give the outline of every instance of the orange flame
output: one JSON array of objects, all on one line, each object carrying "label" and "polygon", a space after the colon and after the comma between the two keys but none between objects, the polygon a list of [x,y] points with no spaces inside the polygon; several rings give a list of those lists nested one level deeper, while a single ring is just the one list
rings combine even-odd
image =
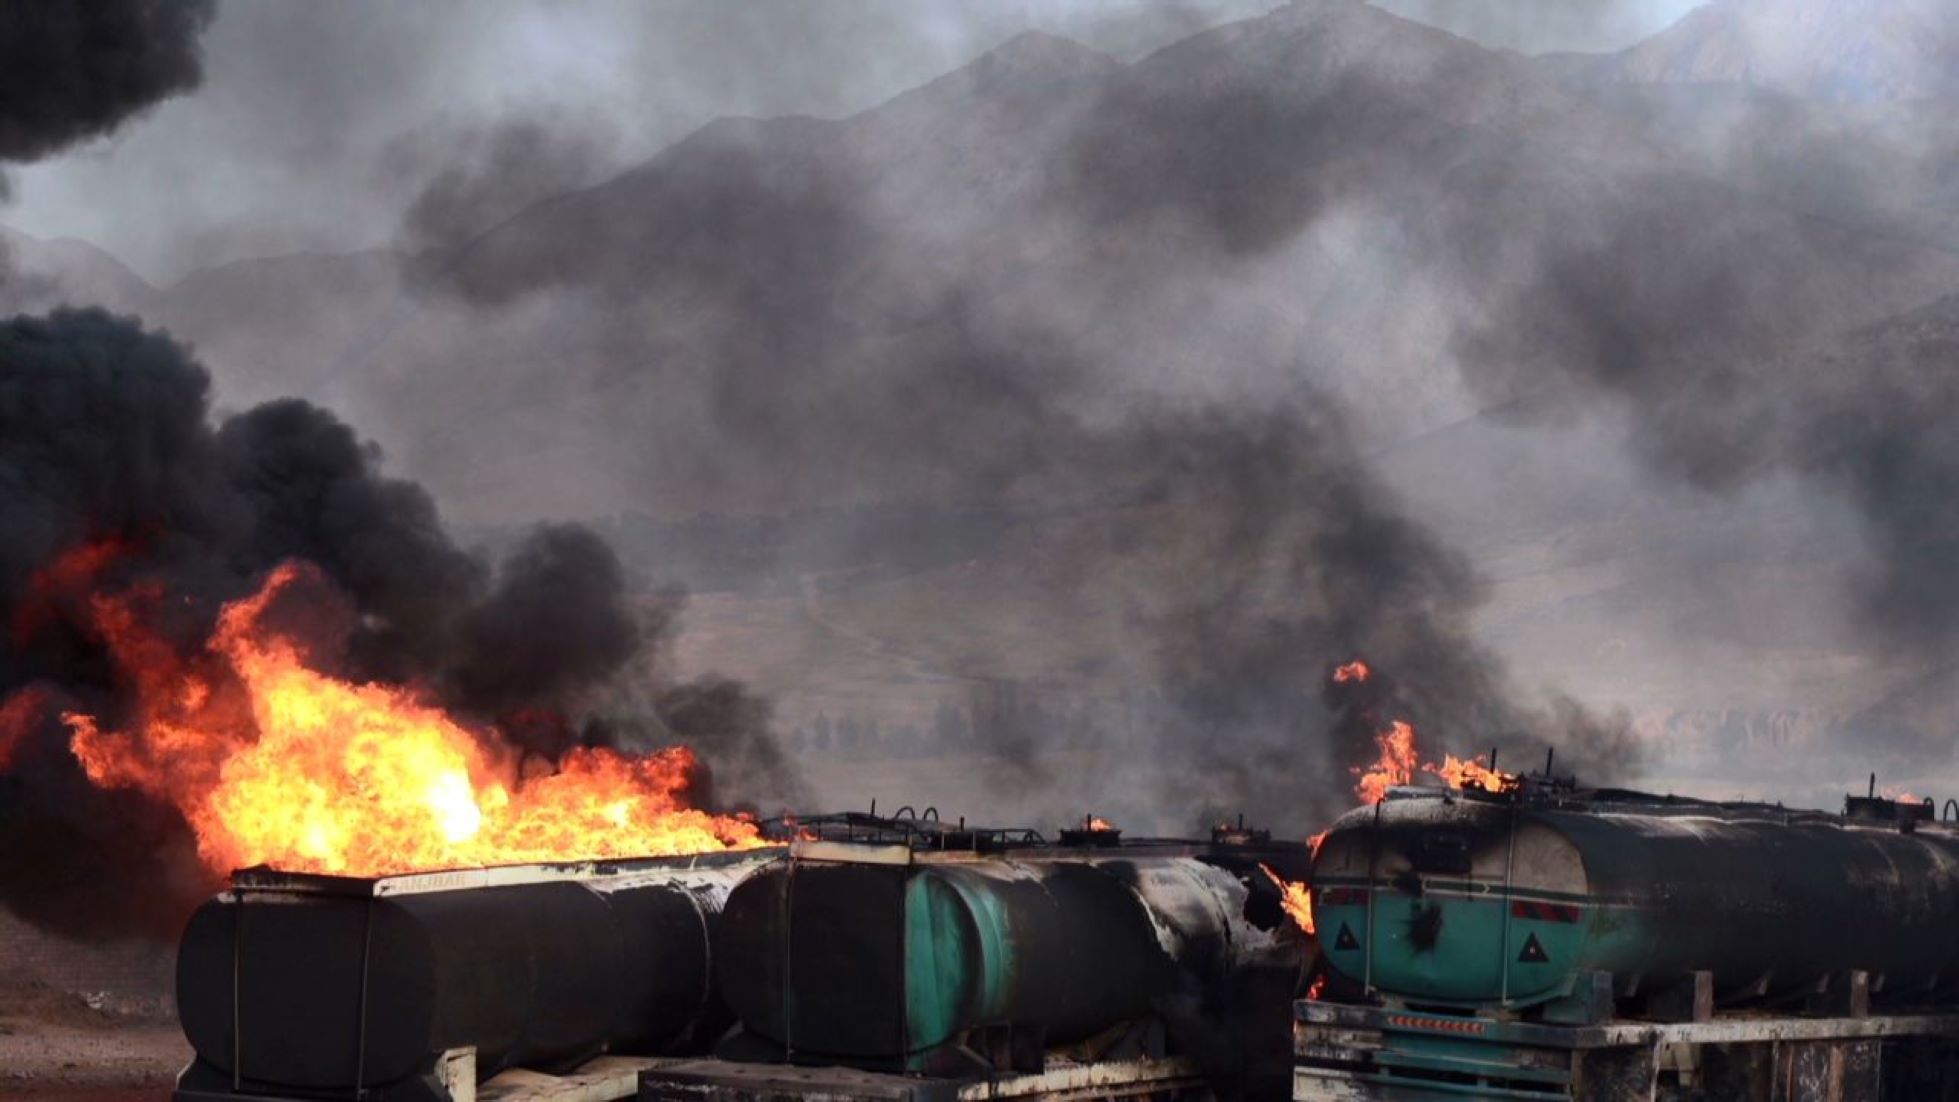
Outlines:
[{"label": "orange flame", "polygon": [[0,771],[9,768],[17,748],[44,718],[51,704],[52,694],[39,684],[31,684],[4,699],[0,699]]},{"label": "orange flame", "polygon": [[1283,908],[1301,930],[1310,935],[1315,933],[1312,901],[1309,887],[1304,883],[1285,880],[1268,865],[1261,863],[1259,867],[1281,892]]},{"label": "orange flame", "polygon": [[56,609],[64,596],[86,592],[103,572],[129,548],[119,540],[104,539],[82,544],[61,553],[35,573],[25,600],[15,613],[12,628],[17,645],[22,646],[57,616]]},{"label": "orange flame", "polygon": [[1404,721],[1394,720],[1388,728],[1375,736],[1379,754],[1377,760],[1369,766],[1355,768],[1353,772],[1359,777],[1356,792],[1364,803],[1377,803],[1384,799],[1389,788],[1411,783],[1418,765],[1414,728]]},{"label": "orange flame", "polygon": [[1373,764],[1352,769],[1357,778],[1356,792],[1363,803],[1376,803],[1384,799],[1389,788],[1412,783],[1418,771],[1435,775],[1455,790],[1478,789],[1499,794],[1517,786],[1517,776],[1488,768],[1480,757],[1464,759],[1446,753],[1441,764],[1421,762],[1414,727],[1403,720],[1394,720],[1388,729],[1375,736],[1380,755]]},{"label": "orange flame", "polygon": [[1098,816],[1091,815],[1085,819],[1086,827],[1089,831],[1103,832],[1113,831],[1117,829],[1111,822]]},{"label": "orange flame", "polygon": [[602,749],[574,749],[547,775],[527,776],[518,755],[490,732],[473,732],[404,688],[342,681],[310,668],[294,644],[262,628],[267,605],[311,571],[290,562],[276,570],[257,594],[225,606],[205,653],[186,660],[143,626],[142,609],[162,595],[143,588],[93,599],[95,622],[123,674],[133,683],[139,713],[125,730],[104,730],[95,716],[67,712],[72,751],[98,786],[136,788],[171,802],[190,822],[204,863],[216,874],[261,863],[288,870],[366,876],[425,869],[698,852],[762,845],[754,822],[690,809],[684,799],[698,762],[684,746],[637,757]]},{"label": "orange flame", "polygon": [[1454,789],[1479,788],[1492,793],[1500,793],[1515,784],[1515,778],[1485,766],[1480,758],[1460,759],[1453,755],[1445,754],[1443,763],[1439,765],[1425,765],[1424,769],[1440,777]]},{"label": "orange flame", "polygon": [[1358,659],[1339,666],[1334,671],[1332,676],[1334,683],[1365,682],[1371,677],[1371,668],[1363,661]]}]

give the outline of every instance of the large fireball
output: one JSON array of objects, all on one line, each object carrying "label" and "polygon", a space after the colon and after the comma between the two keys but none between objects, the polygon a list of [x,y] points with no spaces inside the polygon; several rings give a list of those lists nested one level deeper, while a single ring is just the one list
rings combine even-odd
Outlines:
[{"label": "large fireball", "polygon": [[204,653],[182,658],[146,627],[145,608],[164,596],[144,587],[92,598],[94,624],[139,703],[136,716],[113,730],[88,713],[67,712],[74,753],[97,785],[138,788],[175,805],[195,831],[202,860],[215,872],[263,864],[287,870],[359,875],[506,863],[703,852],[761,844],[754,823],[687,807],[686,793],[699,765],[682,746],[636,756],[603,749],[576,748],[546,770],[525,762],[490,730],[473,730],[403,687],[342,681],[310,667],[296,644],[265,626],[267,607],[310,573],[304,565],[288,563],[274,571],[257,594],[225,606]]}]

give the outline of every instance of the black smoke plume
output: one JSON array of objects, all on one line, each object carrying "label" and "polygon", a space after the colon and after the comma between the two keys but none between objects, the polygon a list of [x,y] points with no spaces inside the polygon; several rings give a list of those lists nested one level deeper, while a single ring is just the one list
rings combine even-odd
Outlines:
[{"label": "black smoke plume", "polygon": [[166,99],[197,87],[203,77],[199,38],[216,13],[215,0],[106,0],[84,4],[10,4],[0,15],[0,161],[32,162],[83,140],[111,132],[125,120]]},{"label": "black smoke plume", "polygon": [[[1157,805],[1199,809],[1210,822],[1237,810],[1280,824],[1336,813],[1351,803],[1354,768],[1376,757],[1375,739],[1397,718],[1415,725],[1425,761],[1498,749],[1513,763],[1553,745],[1568,764],[1593,776],[1627,776],[1640,758],[1623,717],[1596,717],[1566,698],[1535,701],[1474,632],[1472,620],[1485,591],[1467,560],[1403,510],[1393,494],[1367,472],[1340,411],[1309,389],[1260,411],[1214,405],[1140,409],[1113,439],[1076,441],[1074,447],[1112,465],[1106,477],[1138,476],[1104,553],[1076,560],[1068,584],[1117,605],[1142,648],[1143,670],[1156,695],[1141,720],[1161,774],[1151,783]],[[1376,671],[1368,681],[1343,687],[1330,679],[1335,666],[1356,658]]]},{"label": "black smoke plume", "polygon": [[[215,0],[106,0],[88,4],[16,4],[0,9],[0,206],[12,199],[12,182],[6,164],[34,162],[85,140],[110,133],[127,120],[166,99],[197,87],[203,77],[199,38],[216,13]],[[0,289],[32,295],[35,289],[14,287],[10,245],[0,240]]]},{"label": "black smoke plume", "polygon": [[[702,799],[718,806],[733,805],[768,812],[784,807],[806,806],[808,794],[797,765],[783,751],[773,732],[773,704],[734,679],[709,676],[688,681],[657,685],[652,707],[634,711],[660,719],[662,726],[655,734],[655,741],[685,743],[717,766],[709,781],[715,786],[700,794]],[[763,797],[773,798],[774,804],[760,803]]]},{"label": "black smoke plume", "polygon": [[[0,644],[0,847],[0,902],[55,929],[90,936],[169,926],[207,885],[181,818],[133,792],[94,789],[70,753],[60,711],[76,706],[116,722],[129,694],[92,629],[85,595],[50,590],[43,580],[62,557],[90,547],[109,547],[98,585],[155,584],[168,596],[152,627],[184,654],[208,638],[218,607],[253,590],[273,566],[294,558],[314,563],[350,607],[348,646],[333,656],[347,676],[420,686],[465,717],[498,724],[508,738],[544,757],[613,737],[593,712],[606,683],[631,668],[649,641],[626,575],[610,548],[584,528],[555,524],[531,531],[494,567],[453,544],[423,489],[381,473],[379,454],[327,411],[296,400],[276,401],[212,423],[208,374],[181,345],[134,322],[90,309],[0,322]],[[673,728],[715,731],[717,720],[690,693],[739,712],[752,738],[766,739],[767,712],[728,682],[690,686],[671,678]]]},{"label": "black smoke plume", "polygon": [[609,546],[592,531],[576,525],[551,525],[537,529],[502,561],[492,588],[463,615],[458,626],[458,660],[448,672],[448,696],[460,706],[497,715],[552,708],[555,703],[601,684],[625,666],[641,648],[640,629],[627,603],[630,593],[623,569]]},{"label": "black smoke plume", "polygon": [[673,676],[673,651],[682,630],[688,596],[680,587],[668,586],[643,602],[638,623],[640,661],[633,676],[610,678],[596,697],[594,715],[583,732],[586,741],[625,749],[650,748],[681,743],[690,747],[711,767],[698,779],[693,795],[701,804],[755,811],[765,816],[810,806],[811,794],[797,764],[783,749],[775,728],[774,703],[736,679],[711,674],[683,681]]}]

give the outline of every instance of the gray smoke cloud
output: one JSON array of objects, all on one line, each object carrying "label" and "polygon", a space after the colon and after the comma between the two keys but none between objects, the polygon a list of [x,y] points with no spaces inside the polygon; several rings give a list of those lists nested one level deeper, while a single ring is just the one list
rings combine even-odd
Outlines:
[{"label": "gray smoke cloud", "polygon": [[1952,375],[1959,364],[1959,298],[1949,297],[1896,320],[1861,331],[1817,365],[1814,381],[1785,395],[1786,455],[1794,468],[1845,497],[1865,518],[1878,557],[1864,593],[1867,623],[1903,646],[1932,645],[1949,655],[1959,634],[1959,581],[1951,567],[1959,553],[1959,446],[1946,428],[1959,413],[1959,384]]},{"label": "gray smoke cloud", "polygon": [[[1112,676],[1135,689],[1139,761],[1102,775],[1138,777],[1158,813],[1207,815],[1229,807],[1287,823],[1339,807],[1387,721],[1405,718],[1429,732],[1429,754],[1558,745],[1571,765],[1622,778],[1638,759],[1619,719],[1591,719],[1571,701],[1543,700],[1514,680],[1471,628],[1483,592],[1473,570],[1371,477],[1341,401],[1307,381],[1324,372],[1314,353],[1204,328],[1196,341],[1146,313],[1157,297],[1194,284],[1229,294],[1240,273],[1325,215],[1346,193],[1304,186],[1343,142],[1325,129],[1355,99],[1377,101],[1371,120],[1440,134],[1446,127],[1391,82],[1305,71],[1274,87],[1269,73],[1239,71],[1202,94],[1126,78],[1115,60],[1062,40],[1028,35],[902,104],[960,148],[994,150],[1004,134],[1036,134],[1034,158],[1052,167],[1026,192],[1011,171],[950,194],[925,178],[878,178],[878,135],[805,120],[727,121],[700,132],[640,170],[474,240],[447,276],[485,314],[433,315],[424,325],[508,325],[523,346],[596,349],[616,391],[643,371],[700,405],[681,418],[655,407],[644,415],[663,430],[605,450],[706,508],[720,495],[746,509],[871,500],[950,503],[1017,525],[1017,507],[1062,514],[1077,538],[1037,559],[1042,577],[1011,599],[1046,606],[1062,638],[1108,641]],[[1029,691],[1007,680],[976,688],[980,734],[1006,787],[1078,798]],[[1122,378],[1155,343],[1179,356],[1242,357],[1284,386],[1259,398],[1178,387],[1150,396]],[[1184,231],[1177,252],[1108,256],[1103,267],[998,280],[1030,227],[1077,250],[1105,238],[1150,240],[1138,227],[1171,222]],[[1359,656],[1383,672],[1364,705],[1325,696],[1331,668]],[[647,318],[665,320],[652,361],[628,367]],[[1176,65],[1214,70],[1206,55],[1236,38],[1187,43]],[[409,410],[434,399],[434,388],[390,404]],[[923,209],[903,206],[909,193],[945,197]],[[1298,84],[1335,89],[1324,101],[1297,94]],[[998,547],[1012,536],[999,529],[979,542]]]},{"label": "gray smoke cloud", "polygon": [[[1094,21],[1088,47],[1034,34],[861,115],[906,64],[984,42],[978,23],[915,18],[880,32],[849,7],[820,15],[724,7],[684,26],[714,35],[615,35],[668,58],[675,83],[645,103],[747,103],[778,119],[725,118],[595,188],[551,194],[640,159],[630,125],[616,150],[592,138],[620,119],[476,102],[454,81],[461,112],[362,137],[416,270],[443,288],[335,372],[400,458],[447,494],[508,512],[646,510],[792,517],[800,510],[932,506],[972,516],[970,539],[1030,577],[997,579],[1098,686],[1119,685],[1160,761],[1218,782],[1199,801],[1284,808],[1280,764],[1337,797],[1353,752],[1388,714],[1406,715],[1456,752],[1543,740],[1593,747],[1593,779],[1627,780],[1624,729],[1517,686],[1473,628],[1487,593],[1464,554],[1407,513],[1374,469],[1399,437],[1481,409],[1530,425],[1625,414],[1628,443],[1666,483],[1741,495],[1796,474],[1812,496],[1855,503],[1877,565],[1860,594],[1879,639],[1939,639],[1945,453],[1917,416],[1945,410],[1936,312],[1836,348],[1838,336],[1949,292],[1951,125],[1936,108],[1902,102],[1858,113],[1751,85],[1746,56],[1715,72],[1687,65],[1702,53],[1532,60],[1488,51],[1354,3],[1303,3],[1248,23],[1212,26],[1220,7],[1186,6],[1129,38]],[[1066,692],[993,653],[973,672],[1003,764],[1051,780],[1044,697]],[[1496,6],[1397,5],[1489,39],[1525,33]],[[1326,665],[1359,655],[1383,671],[1376,698],[1325,697]],[[780,33],[812,42],[779,72],[729,62]],[[956,556],[846,535],[858,565]],[[1583,3],[1563,34],[1606,34],[1631,8]],[[717,730],[747,731],[761,701],[710,708]],[[904,63],[839,76],[869,43]]]},{"label": "gray smoke cloud", "polygon": [[[433,180],[404,171],[418,162],[412,148],[446,151],[519,118],[599,120],[617,164],[633,164],[720,116],[847,116],[940,75],[1030,26],[1080,38],[1124,56],[1138,56],[1203,27],[1263,12],[1272,0],[1028,0],[977,5],[960,0],[848,0],[820,5],[774,0],[733,5],[707,0],[646,4],[623,0],[518,0],[489,9],[455,0],[406,5],[377,0],[333,4],[225,6],[206,35],[207,83],[197,100],[118,140],[113,163],[78,158],[25,173],[17,225],[38,236],[73,235],[94,241],[157,281],[241,257],[300,251],[337,252],[391,246],[403,211]],[[174,198],[169,218],[130,216],[166,187]]]},{"label": "gray smoke cloud", "polygon": [[[1916,411],[1946,408],[1930,375],[1857,356],[1855,372],[1797,369],[1845,328],[1874,322],[1948,287],[1946,259],[1896,231],[1937,226],[1939,130],[1907,103],[1886,127],[1859,129],[1833,107],[1766,99],[1738,68],[1726,87],[1690,92],[1641,84],[1640,70],[1505,57],[1347,3],[1302,3],[1262,20],[1210,29],[1133,65],[1050,37],[1028,36],[871,114],[843,122],[732,120],[707,128],[636,171],[478,239],[452,276],[472,300],[500,307],[499,337],[588,365],[574,387],[671,429],[628,448],[579,444],[670,509],[768,510],[820,504],[933,501],[986,508],[1125,501],[1155,485],[1163,524],[1117,544],[1072,548],[1054,572],[1133,618],[1127,669],[1162,729],[1224,730],[1213,767],[1257,782],[1266,751],[1329,744],[1278,716],[1315,716],[1323,663],[1371,649],[1399,695],[1367,712],[1404,711],[1465,749],[1566,729],[1616,781],[1630,768],[1623,728],[1519,692],[1466,626],[1482,595],[1471,572],[1362,474],[1382,410],[1347,408],[1376,390],[1390,415],[1408,367],[1396,328],[1438,331],[1424,379],[1453,357],[1475,406],[1538,422],[1595,406],[1633,414],[1628,439],[1655,470],[1694,487],[1735,491],[1792,471],[1859,505],[1881,563],[1865,594],[1870,620],[1909,642],[1949,617],[1931,573],[1946,546],[1939,509],[1900,485],[1944,491],[1943,450],[1910,439]],[[1005,758],[1040,776],[1039,712],[1024,693],[981,687]],[[1317,296],[1334,304],[1293,332],[1245,304]],[[1427,621],[1371,643],[1369,608],[1385,623]],[[1874,147],[1900,175],[1858,167]],[[1380,551],[1338,557],[1342,534]]]},{"label": "gray smoke cloud", "polygon": [[[1809,20],[1782,19],[1774,5],[1716,4],[1694,18],[1695,37],[1673,32],[1603,66],[1563,71],[1587,102],[1657,143],[1625,185],[1611,186],[1605,205],[1554,197],[1532,211],[1543,237],[1526,241],[1491,224],[1427,239],[1463,281],[1480,286],[1480,314],[1458,329],[1452,351],[1479,399],[1530,425],[1564,424],[1598,415],[1624,418],[1626,442],[1661,490],[1683,486],[1719,503],[1800,494],[1817,515],[1842,516],[1828,568],[1805,567],[1806,585],[1839,610],[1830,632],[1868,670],[1866,696],[1812,740],[1813,752],[1901,772],[1949,767],[1948,683],[1959,635],[1959,600],[1949,568],[1959,535],[1959,459],[1940,424],[1955,413],[1953,288],[1959,286],[1950,166],[1959,152],[1942,61],[1959,23],[1945,8],[1902,2],[1820,7]],[[1728,539],[1760,556],[1803,557],[1777,528],[1757,528],[1739,507]],[[1702,84],[1679,88],[1666,82],[1698,57]],[[1773,608],[1730,606],[1753,623],[1775,622]],[[1709,578],[1705,601],[1728,604]]]},{"label": "gray smoke cloud", "polygon": [[[207,79],[201,95],[117,140],[113,160],[79,158],[27,171],[16,225],[38,236],[73,235],[95,242],[158,282],[241,257],[291,252],[337,252],[391,245],[403,210],[431,181],[404,172],[403,147],[447,148],[516,118],[604,119],[619,165],[636,163],[718,116],[849,116],[935,78],[1028,28],[1060,35],[1130,61],[1208,28],[1265,14],[1276,0],[840,0],[820,5],[768,0],[733,5],[706,0],[644,4],[621,0],[518,0],[487,9],[450,0],[404,5],[377,0],[347,0],[333,5],[234,5],[223,8],[206,35]],[[1660,27],[1677,4],[1472,0],[1451,4],[1403,1],[1392,9],[1498,45],[1522,49],[1616,48]],[[132,216],[166,188],[174,199],[168,217]]]},{"label": "gray smoke cloud", "polygon": [[[1318,18],[1424,63],[1467,47],[1430,32],[1402,41],[1395,21],[1323,4],[1270,26],[1229,27],[1176,46],[1141,72],[1071,42],[1029,35],[888,108],[995,165],[975,178],[956,160],[894,176],[875,167],[896,156],[876,125],[728,121],[705,129],[632,174],[488,233],[455,257],[447,278],[525,346],[601,350],[599,388],[625,394],[632,371],[673,381],[656,392],[697,403],[684,415],[646,410],[666,430],[605,451],[696,508],[787,509],[822,501],[931,501],[1011,516],[1018,505],[1062,509],[1082,533],[1075,545],[1042,556],[1040,588],[1014,598],[1051,606],[1066,637],[1110,640],[1111,677],[1129,687],[1153,804],[1204,814],[1231,808],[1286,822],[1338,808],[1386,721],[1406,718],[1428,733],[1429,755],[1558,745],[1569,765],[1621,780],[1637,768],[1622,718],[1593,719],[1570,700],[1543,699],[1517,683],[1471,627],[1484,593],[1472,569],[1372,479],[1342,401],[1308,380],[1327,374],[1326,355],[1204,320],[1183,307],[1153,318],[1152,305],[1202,286],[1201,302],[1243,289],[1245,273],[1351,203],[1370,177],[1331,170],[1370,132],[1397,132],[1372,167],[1416,174],[1420,150],[1450,138],[1458,125],[1433,89],[1330,59],[1305,64],[1281,36],[1314,32]],[[979,732],[1010,786],[1075,798],[1029,690],[998,680],[975,690]],[[1139,392],[1134,377],[1157,365],[1181,374],[1202,361],[1243,362],[1278,388],[1210,395],[1181,378],[1159,396]],[[1470,56],[1448,96],[1471,119],[1488,115],[1516,78],[1504,63]],[[1363,702],[1325,696],[1329,670],[1359,656],[1382,672]],[[1096,261],[1057,272],[1015,265],[1033,235]],[[419,409],[444,385],[428,377],[391,406]],[[659,352],[632,370],[625,359],[649,343]]]},{"label": "gray smoke cloud", "polygon": [[439,145],[428,140],[398,141],[385,159],[404,177],[426,181],[408,206],[394,244],[411,280],[421,284],[441,281],[436,265],[451,264],[473,239],[534,203],[593,184],[617,167],[618,135],[591,119],[560,114],[502,119],[492,125],[455,135]]},{"label": "gray smoke cloud", "polygon": [[[1564,224],[1563,240],[1530,258],[1526,276],[1481,327],[1466,331],[1458,347],[1467,376],[1496,402],[1550,392],[1567,405],[1601,402],[1631,415],[1633,445],[1656,472],[1712,492],[1729,492],[1789,473],[1849,502],[1862,520],[1874,563],[1860,595],[1864,626],[1888,649],[1949,648],[1959,633],[1959,598],[1947,557],[1959,532],[1959,457],[1937,426],[1959,401],[1950,370],[1955,333],[1950,299],[1838,336],[1813,320],[1838,316],[1846,285],[1881,295],[1897,274],[1890,263],[1829,222],[1799,221],[1794,232],[1762,232],[1690,179],[1655,179],[1604,219]],[[1463,250],[1468,265],[1481,253],[1481,243]]]}]

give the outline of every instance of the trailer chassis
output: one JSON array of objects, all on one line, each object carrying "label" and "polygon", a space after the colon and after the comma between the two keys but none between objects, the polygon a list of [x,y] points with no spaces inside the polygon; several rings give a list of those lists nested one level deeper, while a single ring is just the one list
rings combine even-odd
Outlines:
[{"label": "trailer chassis", "polygon": [[1295,1004],[1294,1102],[1462,1102],[1477,1099],[1535,1102],[1950,1102],[1959,1099],[1959,1014],[1923,1013],[1835,1016],[1764,1013],[1722,1014],[1675,1022],[1615,1021],[1567,1025],[1429,1012],[1404,1008],[1303,1001]]}]

